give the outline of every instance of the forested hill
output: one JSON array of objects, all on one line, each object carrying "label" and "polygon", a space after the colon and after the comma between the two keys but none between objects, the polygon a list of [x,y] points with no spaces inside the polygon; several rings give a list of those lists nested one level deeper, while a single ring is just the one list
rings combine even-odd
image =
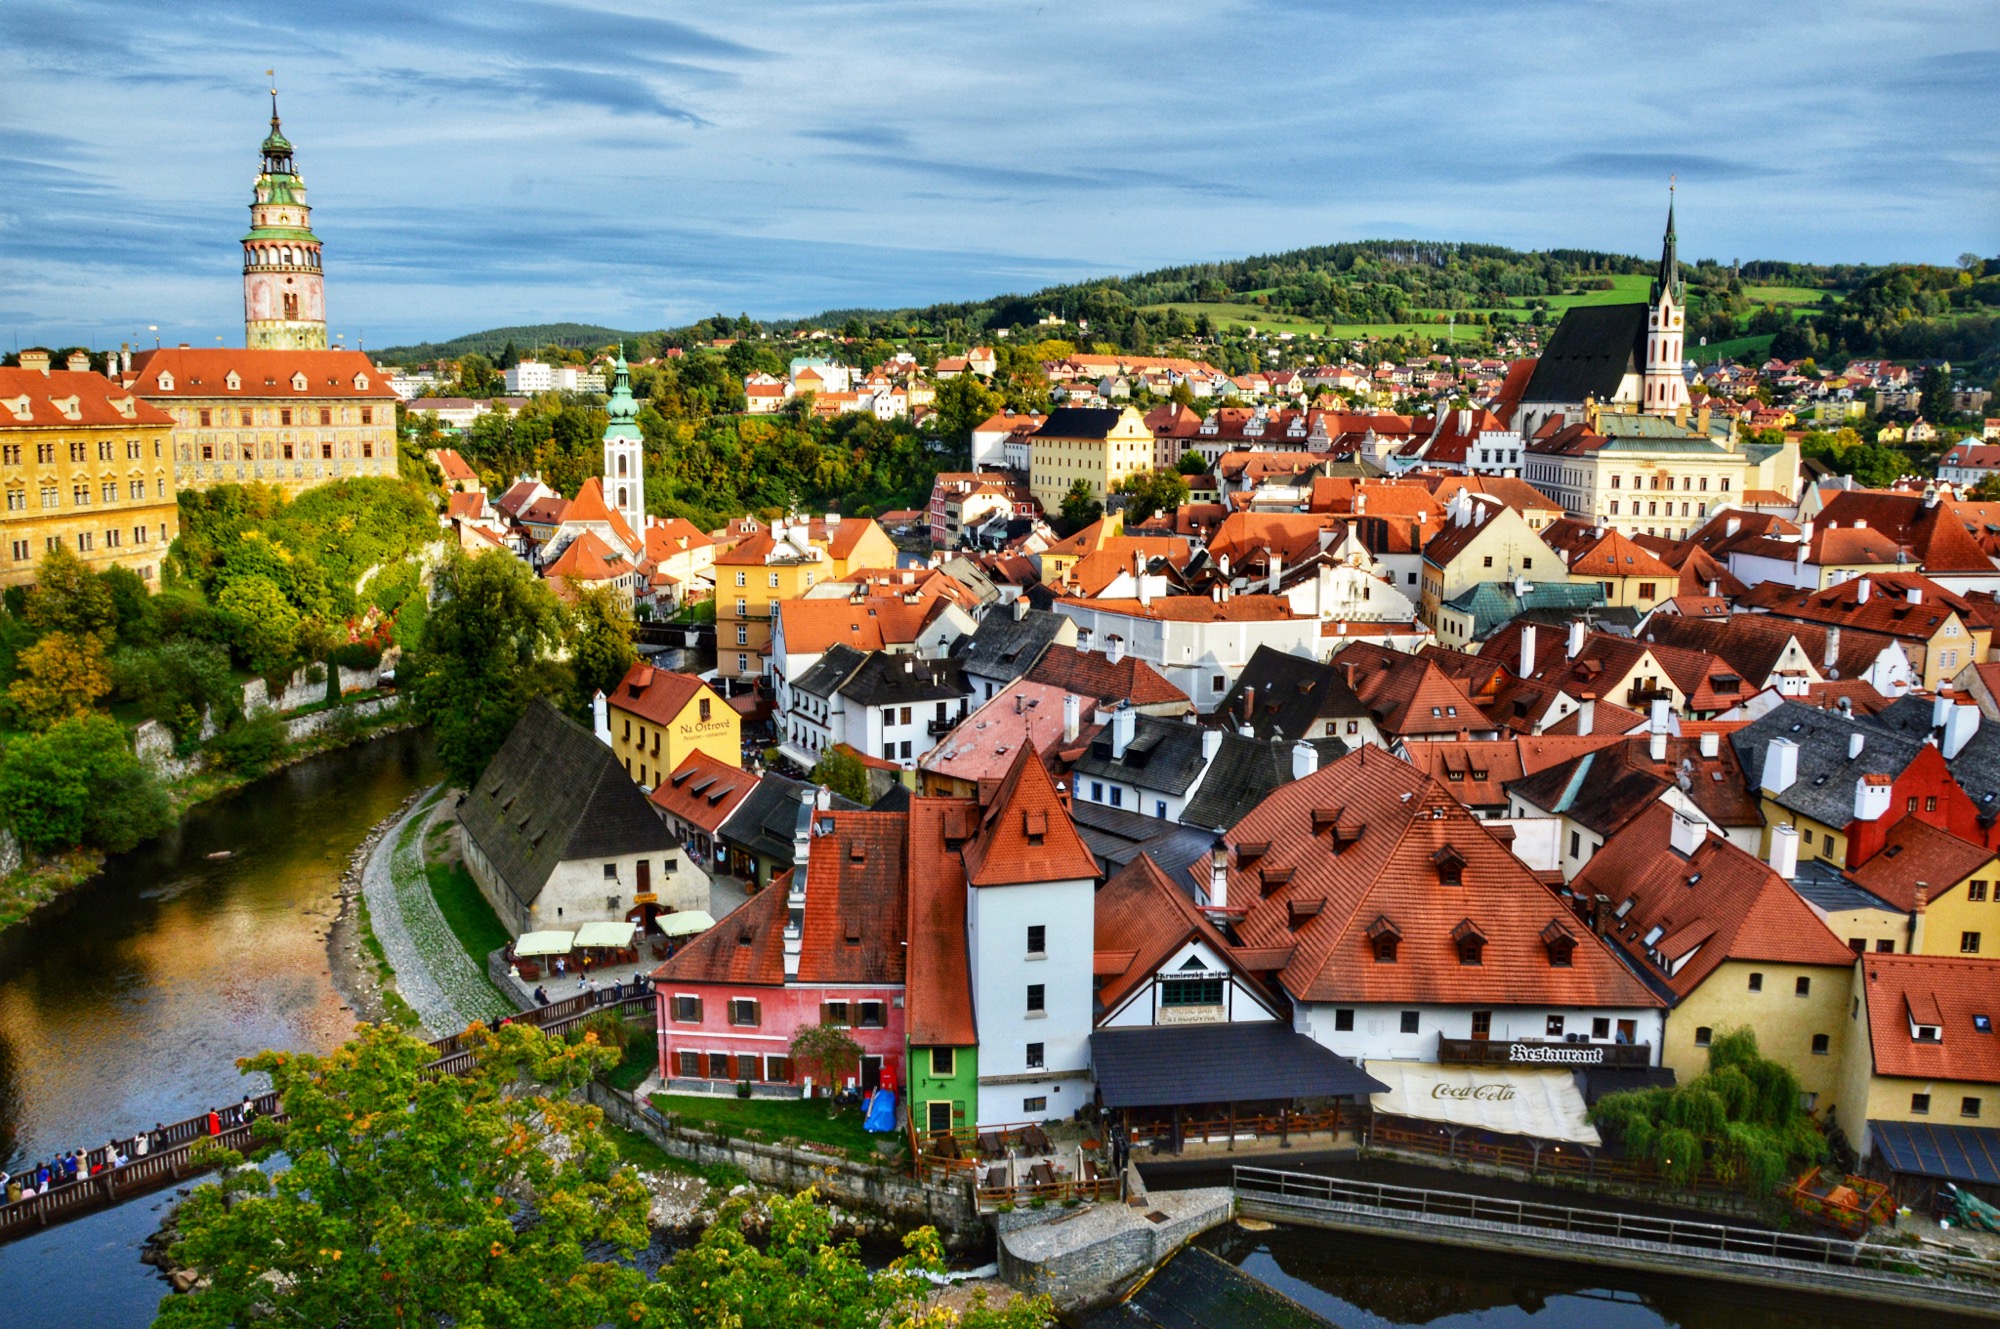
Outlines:
[{"label": "forested hill", "polygon": [[442,359],[454,359],[474,352],[495,359],[510,345],[521,348],[559,346],[590,350],[636,335],[597,325],[580,323],[555,323],[497,328],[464,335],[444,342],[430,342],[385,348],[372,353],[382,362],[400,364]]}]

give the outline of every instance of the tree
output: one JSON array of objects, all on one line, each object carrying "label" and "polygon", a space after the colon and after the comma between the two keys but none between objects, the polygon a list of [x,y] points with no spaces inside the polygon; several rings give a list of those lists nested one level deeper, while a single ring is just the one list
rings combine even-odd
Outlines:
[{"label": "tree", "polygon": [[825,786],[833,792],[865,806],[873,802],[867,768],[851,754],[837,749],[828,749],[814,767],[810,777],[814,783]]},{"label": "tree", "polygon": [[565,697],[573,680],[568,667],[555,659],[563,644],[563,610],[552,591],[515,558],[493,550],[477,557],[454,556],[436,575],[436,604],[425,620],[422,637],[400,667],[416,717],[432,725],[440,760],[454,782],[468,786],[504,741],[530,702],[537,696]]},{"label": "tree", "polygon": [[297,661],[302,616],[275,582],[260,575],[245,575],[231,580],[217,595],[217,607],[229,625],[232,640],[247,667],[268,679],[288,673]]},{"label": "tree", "polygon": [[60,632],[80,636],[88,634],[108,635],[117,629],[118,613],[112,592],[98,575],[64,545],[58,545],[47,551],[37,569],[36,580],[27,597],[24,615],[31,626],[42,632]]},{"label": "tree", "polygon": [[1157,512],[1174,510],[1188,500],[1190,490],[1187,480],[1177,471],[1149,470],[1128,475],[1121,483],[1118,491],[1126,497],[1125,520],[1130,525],[1140,525]]},{"label": "tree", "polygon": [[645,1192],[601,1129],[602,1112],[568,1096],[617,1057],[591,1039],[574,1045],[521,1025],[472,1029],[476,1066],[467,1076],[424,1076],[433,1049],[387,1025],[361,1026],[355,1040],[325,1057],[270,1051],[238,1063],[244,1071],[268,1074],[289,1115],[283,1124],[267,1117],[256,1129],[258,1162],[284,1154],[289,1165],[274,1176],[239,1167],[241,1155],[214,1150],[222,1180],[199,1186],[180,1212],[174,1256],[209,1279],[198,1292],[165,1300],[156,1324],[167,1329],[217,1329],[258,1321],[364,1329],[405,1329],[413,1325],[533,1325],[572,1329],[631,1319],[622,1309],[642,1290],[637,1273],[588,1256],[587,1248],[635,1249],[647,1243]]},{"label": "tree", "polygon": [[934,408],[938,434],[956,448],[968,446],[972,430],[1005,408],[1006,401],[1002,394],[991,389],[974,374],[967,372],[937,384]]},{"label": "tree", "polygon": [[830,1088],[838,1085],[844,1077],[856,1073],[860,1064],[861,1048],[844,1027],[829,1023],[800,1027],[788,1049],[793,1063],[818,1084]]},{"label": "tree", "polygon": [[19,675],[8,689],[8,699],[32,728],[44,729],[66,718],[90,713],[95,704],[111,690],[111,678],[99,636],[87,633],[78,636],[56,630],[20,652],[15,662]]},{"label": "tree", "polygon": [[1972,487],[1969,497],[1974,500],[1987,502],[2000,501],[2000,474],[1990,474],[1983,477]]},{"label": "tree", "polygon": [[575,586],[575,597],[566,615],[572,668],[577,695],[583,705],[599,692],[611,694],[637,659],[633,642],[636,625],[619,596],[608,586],[589,587]]},{"label": "tree", "polygon": [[1060,515],[1072,532],[1079,530],[1098,520],[1102,513],[1104,505],[1095,498],[1088,482],[1078,478],[1070,486],[1061,503]]},{"label": "tree", "polygon": [[1952,385],[1950,372],[1937,364],[1924,369],[1921,381],[1919,414],[1933,424],[1940,423],[1952,417]]},{"label": "tree", "polygon": [[1209,464],[1199,453],[1190,450],[1183,453],[1176,463],[1176,469],[1180,475],[1189,477],[1209,474]]},{"label": "tree", "polygon": [[133,755],[119,724],[102,714],[61,720],[45,732],[16,739],[7,748],[0,769],[0,808],[25,845],[40,853],[93,844],[118,853],[170,826],[172,818],[166,795],[148,769]]}]

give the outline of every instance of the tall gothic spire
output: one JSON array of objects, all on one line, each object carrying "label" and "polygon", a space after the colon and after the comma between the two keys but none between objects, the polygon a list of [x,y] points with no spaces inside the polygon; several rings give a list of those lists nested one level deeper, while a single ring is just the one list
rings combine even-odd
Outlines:
[{"label": "tall gothic spire", "polygon": [[1670,202],[1664,237],[1662,254],[1652,293],[1653,302],[1657,302],[1663,293],[1668,294],[1678,303],[1681,295],[1681,284],[1678,271],[1677,244],[1674,216],[1674,186],[1670,183]]}]

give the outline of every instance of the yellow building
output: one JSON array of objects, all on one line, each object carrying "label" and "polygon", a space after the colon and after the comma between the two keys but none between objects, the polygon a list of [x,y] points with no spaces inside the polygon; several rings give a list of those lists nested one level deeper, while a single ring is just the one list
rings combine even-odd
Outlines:
[{"label": "yellow building", "polygon": [[201,489],[224,483],[266,483],[292,494],[340,478],[397,475],[396,395],[364,353],[338,350],[256,350],[182,347],[139,352],[123,377],[126,386],[173,417],[172,452],[176,487]]},{"label": "yellow building", "polygon": [[1440,605],[1482,582],[1568,582],[1568,568],[1562,556],[1552,549],[1518,512],[1499,500],[1482,496],[1459,495],[1447,509],[1443,527],[1424,547],[1418,615],[1435,631]]},{"label": "yellow building", "polygon": [[775,603],[803,597],[813,586],[869,568],[894,566],[897,550],[887,535],[872,519],[843,519],[833,513],[822,519],[782,519],[746,537],[713,558],[716,606],[718,675],[744,683],[767,672]]},{"label": "yellow building", "polygon": [[635,782],[649,790],[696,751],[734,768],[741,765],[740,717],[729,703],[699,678],[635,663],[606,700],[606,720],[612,749]]},{"label": "yellow building", "polygon": [[1870,955],[1857,961],[1836,1117],[1850,1143],[1866,1161],[1877,1151],[1882,1127],[1901,1123],[1974,1128],[2000,1144],[2000,1043],[1993,1026],[2000,995],[2000,963],[1969,956]]},{"label": "yellow building", "polygon": [[1634,608],[1645,614],[1662,601],[1674,597],[1679,591],[1679,574],[1656,556],[1615,529],[1565,518],[1541,530],[1543,540],[1565,558],[1571,583],[1599,586],[1607,608]]},{"label": "yellow building", "polygon": [[1906,912],[1907,944],[1896,949],[1922,955],[2000,957],[2000,881],[2000,858],[1992,850],[1906,815],[1890,828],[1883,849],[1848,874],[1856,883]]},{"label": "yellow building", "polygon": [[1153,467],[1155,441],[1141,414],[1133,408],[1060,407],[1053,410],[1037,431],[1028,436],[1031,494],[1049,514],[1057,513],[1075,481],[1084,481],[1094,499],[1102,503],[1120,480]]},{"label": "yellow building", "polygon": [[0,585],[32,584],[37,563],[49,549],[64,545],[92,567],[125,566],[156,587],[160,562],[178,531],[178,512],[169,443],[173,419],[112,380],[92,372],[84,355],[73,356],[65,370],[51,370],[46,351],[25,351],[19,368],[0,369],[0,487],[5,493],[4,513],[0,515]]}]

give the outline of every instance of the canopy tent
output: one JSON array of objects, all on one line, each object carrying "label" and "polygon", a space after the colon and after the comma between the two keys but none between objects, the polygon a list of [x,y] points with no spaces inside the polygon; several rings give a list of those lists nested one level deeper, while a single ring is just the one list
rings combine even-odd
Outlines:
[{"label": "canopy tent", "polygon": [[573,948],[575,934],[571,932],[550,930],[525,934],[516,941],[514,948],[515,956],[520,957],[568,954]]},{"label": "canopy tent", "polygon": [[1597,1147],[1603,1140],[1588,1122],[1585,1103],[1571,1071],[1447,1065],[1411,1062],[1373,1061],[1368,1071],[1389,1087],[1373,1097],[1373,1109],[1379,1114],[1440,1122],[1505,1134]]},{"label": "canopy tent", "polygon": [[1353,1063],[1278,1021],[1105,1028],[1090,1035],[1092,1069],[1105,1108],[1138,1108],[1368,1095],[1385,1087]]},{"label": "canopy tent", "polygon": [[688,910],[660,916],[656,921],[659,932],[668,937],[686,936],[706,931],[715,925],[715,920],[706,911]]},{"label": "canopy tent", "polygon": [[592,921],[581,926],[575,934],[574,945],[579,948],[623,948],[631,944],[635,928],[633,922],[622,921]]}]

